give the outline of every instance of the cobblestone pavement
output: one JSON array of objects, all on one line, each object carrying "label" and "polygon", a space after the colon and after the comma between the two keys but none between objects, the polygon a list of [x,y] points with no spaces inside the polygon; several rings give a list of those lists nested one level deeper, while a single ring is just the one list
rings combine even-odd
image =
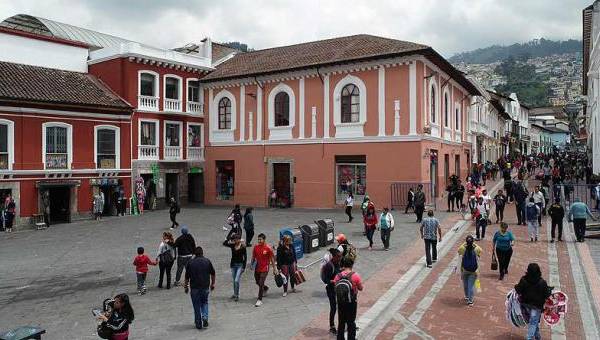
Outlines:
[{"label": "cobblestone pavement", "polygon": [[[131,339],[195,339],[199,337],[229,339],[243,337],[258,339],[285,339],[294,335],[311,320],[328,309],[328,303],[319,275],[319,264],[315,265],[306,270],[308,281],[301,286],[298,293],[282,298],[280,289],[271,289],[261,308],[253,307],[257,291],[251,274],[245,273],[242,280],[241,300],[236,303],[228,300],[232,293],[231,275],[229,269],[230,250],[220,245],[226,234],[221,227],[229,209],[208,207],[194,208],[184,207],[178,219],[181,224],[187,224],[198,243],[204,247],[206,256],[212,260],[217,270],[217,289],[210,295],[210,327],[202,332],[194,328],[191,302],[181,287],[161,291],[157,287],[158,267],[150,267],[148,278],[148,295],[136,296],[134,268],[131,263],[138,245],[143,245],[152,257],[156,253],[162,232],[168,224],[168,213],[164,211],[148,212],[142,216],[112,217],[99,222],[89,221],[52,226],[49,230],[38,231],[30,230],[0,235],[0,331],[23,325],[39,325],[49,331],[43,339],[95,339],[95,323],[90,310],[98,306],[103,299],[121,292],[129,293],[137,316],[131,330]],[[345,232],[357,246],[361,254],[356,268],[366,280],[413,243],[417,235],[418,226],[414,222],[414,215],[406,215],[393,212],[398,224],[392,235],[390,252],[380,251],[381,241],[377,240],[377,250],[366,251],[367,240],[362,236],[362,226],[358,219],[349,225],[341,210],[268,210],[256,209],[255,213],[256,231],[266,233],[268,242],[273,243],[281,226],[305,224],[317,219],[331,217],[336,221],[336,232]],[[298,263],[304,265],[322,257],[326,249],[322,248],[317,252],[308,255]],[[448,215],[440,212],[442,218]]]}]

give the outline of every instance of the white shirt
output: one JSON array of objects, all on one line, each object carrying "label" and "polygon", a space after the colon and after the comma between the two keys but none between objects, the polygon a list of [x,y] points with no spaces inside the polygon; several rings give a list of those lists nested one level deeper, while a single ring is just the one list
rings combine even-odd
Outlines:
[{"label": "white shirt", "polygon": [[354,199],[351,197],[349,195],[346,199],[346,206],[353,206],[354,204]]},{"label": "white shirt", "polygon": [[491,203],[492,199],[490,195],[488,194],[484,195],[482,195],[482,198],[485,204],[489,205]]},{"label": "white shirt", "polygon": [[542,209],[545,205],[545,199],[543,193],[540,191],[532,193],[532,197],[534,198],[534,203],[543,205],[542,206]]}]

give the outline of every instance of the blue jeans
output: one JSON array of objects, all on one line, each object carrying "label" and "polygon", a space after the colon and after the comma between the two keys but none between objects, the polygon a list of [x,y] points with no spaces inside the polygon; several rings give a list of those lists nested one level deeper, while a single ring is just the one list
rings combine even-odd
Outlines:
[{"label": "blue jeans", "polygon": [[194,310],[194,316],[196,328],[202,328],[202,320],[208,320],[209,313],[208,302],[209,289],[208,288],[204,289],[191,289],[190,294]]},{"label": "blue jeans", "polygon": [[539,327],[540,319],[541,319],[542,311],[539,309],[531,307],[530,312],[530,319],[528,327],[527,338],[529,340],[533,339],[538,340],[542,339],[541,338]]},{"label": "blue jeans", "polygon": [[231,269],[233,284],[234,296],[239,297],[240,280],[242,272],[243,272],[243,264],[239,263],[241,264],[234,264],[231,268]]},{"label": "blue jeans", "polygon": [[462,277],[464,292],[465,296],[469,302],[473,302],[474,296],[474,289],[475,283],[477,276],[475,273],[465,272],[462,273]]}]

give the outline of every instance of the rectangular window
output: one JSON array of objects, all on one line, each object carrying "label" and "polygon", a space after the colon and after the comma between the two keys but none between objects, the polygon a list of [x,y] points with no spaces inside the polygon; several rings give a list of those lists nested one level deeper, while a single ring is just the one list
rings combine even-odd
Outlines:
[{"label": "rectangular window", "polygon": [[112,169],[116,168],[116,131],[112,129],[98,129],[97,132],[97,167],[103,169]]},{"label": "rectangular window", "polygon": [[180,141],[180,124],[178,124],[166,123],[165,128],[165,145],[168,146],[181,146]]},{"label": "rectangular window", "polygon": [[366,164],[366,157],[363,155],[357,155],[355,156],[336,156],[335,163],[336,161],[336,188],[337,200],[339,201],[343,200],[348,193],[352,193],[355,197],[355,199],[362,199],[355,196],[364,196],[367,190],[366,171],[367,171]]},{"label": "rectangular window", "polygon": [[149,145],[153,146],[157,145],[156,132],[156,124],[153,122],[146,122],[142,121],[140,125],[140,141],[141,145]]},{"label": "rectangular window", "polygon": [[199,125],[188,125],[188,132],[187,141],[188,147],[201,147],[201,142],[202,138],[201,131],[201,126]]},{"label": "rectangular window", "polygon": [[5,124],[0,124],[0,169],[8,169],[9,167],[8,141],[8,126]]},{"label": "rectangular window", "polygon": [[68,168],[67,133],[67,127],[46,127],[46,169],[64,169]]},{"label": "rectangular window", "polygon": [[179,80],[180,79],[167,77],[165,81],[165,98],[171,99],[175,99],[175,100],[179,99]]},{"label": "rectangular window", "polygon": [[231,161],[216,161],[216,186],[217,200],[232,200],[234,196],[234,188],[235,170],[235,166],[234,161],[230,160]]},{"label": "rectangular window", "polygon": [[140,76],[140,95],[156,97],[157,95],[155,92],[155,84],[156,78],[154,75],[146,73],[142,73]]},{"label": "rectangular window", "polygon": [[199,82],[197,81],[189,81],[188,84],[188,99],[186,99],[190,102],[200,102],[200,89]]}]

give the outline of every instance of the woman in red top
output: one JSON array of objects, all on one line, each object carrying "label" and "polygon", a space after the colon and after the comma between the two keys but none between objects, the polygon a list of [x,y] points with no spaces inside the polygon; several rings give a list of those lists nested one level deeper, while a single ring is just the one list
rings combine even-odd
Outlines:
[{"label": "woman in red top", "polygon": [[372,250],[373,242],[373,236],[375,231],[377,227],[378,220],[375,212],[375,208],[373,204],[369,203],[366,213],[363,219],[365,227],[367,239],[369,240],[369,250]]}]

